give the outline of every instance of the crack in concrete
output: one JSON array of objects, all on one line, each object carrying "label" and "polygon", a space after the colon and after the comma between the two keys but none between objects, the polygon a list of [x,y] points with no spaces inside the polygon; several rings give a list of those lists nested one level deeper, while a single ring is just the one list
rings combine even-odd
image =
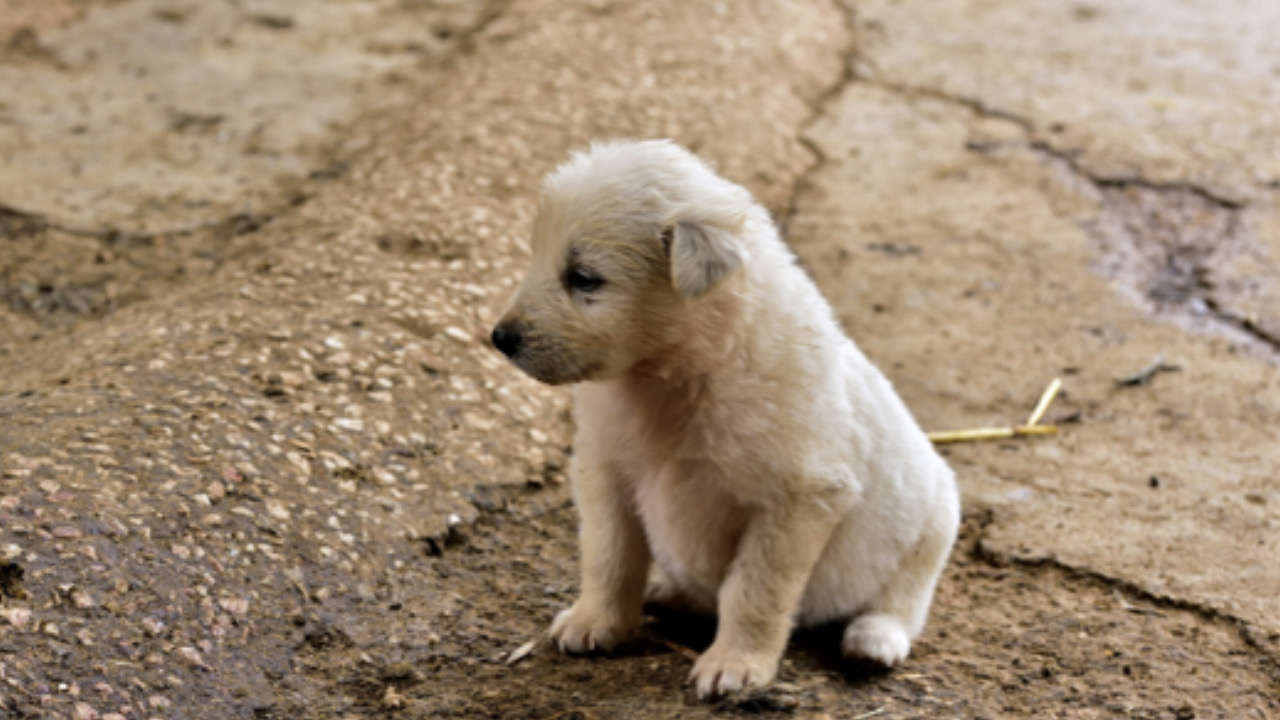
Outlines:
[{"label": "crack in concrete", "polygon": [[977,522],[977,536],[963,547],[957,545],[957,551],[963,552],[971,559],[993,568],[1015,566],[1048,570],[1077,583],[1091,583],[1146,602],[1166,610],[1191,613],[1208,622],[1228,627],[1236,633],[1244,645],[1264,659],[1271,672],[1271,680],[1280,689],[1280,645],[1270,645],[1264,638],[1265,632],[1254,627],[1245,620],[1217,608],[1181,598],[1155,592],[1131,580],[1112,576],[1092,568],[1070,564],[1053,555],[1024,557],[993,549],[987,542],[989,528],[997,521],[994,508],[984,506],[975,511],[979,516]]},{"label": "crack in concrete", "polygon": [[829,159],[818,144],[807,136],[807,132],[827,111],[830,105],[849,87],[857,80],[853,68],[857,49],[855,11],[838,0],[832,0],[832,5],[843,18],[850,37],[849,41],[840,52],[842,63],[841,76],[810,102],[810,115],[800,124],[796,136],[797,141],[815,157],[812,165],[800,174],[793,183],[785,209],[777,222],[780,235],[785,241],[789,236],[791,223],[798,213],[798,201],[801,194],[811,186],[811,178],[825,166]]},{"label": "crack in concrete", "polygon": [[920,87],[894,83],[854,72],[855,81],[908,97],[929,99],[966,108],[979,117],[1008,121],[1022,128],[1029,138],[1034,134],[1034,122],[1015,113],[991,106],[979,99],[949,93],[934,88]]},{"label": "crack in concrete", "polygon": [[[989,105],[980,99],[953,94],[933,88],[911,86],[887,81],[859,73],[854,69],[856,48],[849,55],[848,73],[842,83],[829,94],[833,96],[852,83],[861,83],[911,98],[925,98],[964,108],[978,117],[1007,121],[1021,128],[1025,137],[1024,145],[1046,161],[1057,164],[1074,177],[1092,187],[1103,197],[1110,193],[1123,193],[1134,188],[1164,195],[1189,195],[1232,217],[1228,236],[1234,236],[1239,226],[1237,215],[1248,207],[1248,202],[1224,196],[1208,188],[1189,182],[1156,182],[1137,175],[1118,177],[1094,172],[1079,161],[1079,153],[1056,147],[1046,140],[1035,139],[1035,122],[1013,112]],[[1203,292],[1194,296],[1204,313],[1192,313],[1196,317],[1205,316],[1221,328],[1241,335],[1275,353],[1280,353],[1280,332],[1266,327],[1257,319],[1233,312],[1211,293]],[[822,152],[811,142],[803,140],[820,158]],[[1208,266],[1195,268],[1196,273],[1208,274]],[[1132,238],[1134,244],[1141,242],[1141,238]],[[798,185],[795,196],[804,189]],[[821,161],[811,172],[822,166]],[[820,104],[817,116],[823,111]]]},{"label": "crack in concrete", "polygon": [[1155,182],[1137,175],[1111,176],[1099,173],[1084,166],[1078,160],[1079,152],[1057,148],[1047,141],[1036,139],[1036,127],[1033,121],[1016,113],[990,105],[980,99],[950,93],[934,88],[912,86],[883,80],[850,70],[852,80],[908,97],[923,98],[963,107],[980,117],[1007,121],[1020,127],[1025,133],[1027,146],[1033,150],[1061,161],[1076,175],[1101,188],[1141,187],[1157,191],[1186,191],[1228,209],[1235,210],[1245,208],[1249,203],[1221,195],[1207,188],[1188,182]]},{"label": "crack in concrete", "polygon": [[1044,156],[1060,161],[1075,175],[1087,181],[1100,189],[1122,189],[1135,187],[1160,192],[1185,192],[1196,196],[1225,210],[1232,211],[1240,210],[1248,206],[1247,202],[1225,197],[1199,185],[1187,182],[1158,182],[1149,180],[1136,175],[1120,177],[1103,175],[1088,169],[1078,162],[1079,153],[1054,147],[1046,141],[1031,139],[1029,133],[1027,145],[1030,149]]}]

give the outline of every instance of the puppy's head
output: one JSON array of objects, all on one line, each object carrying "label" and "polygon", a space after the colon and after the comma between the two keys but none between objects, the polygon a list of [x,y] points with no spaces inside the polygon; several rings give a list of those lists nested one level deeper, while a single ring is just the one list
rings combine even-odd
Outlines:
[{"label": "puppy's head", "polygon": [[745,190],[717,176],[695,156],[667,141],[600,143],[577,155],[546,178],[533,230],[531,267],[492,334],[493,344],[529,375],[548,384],[562,384],[617,376],[675,342],[680,327],[698,302],[730,282],[748,259],[741,232],[753,202]]}]

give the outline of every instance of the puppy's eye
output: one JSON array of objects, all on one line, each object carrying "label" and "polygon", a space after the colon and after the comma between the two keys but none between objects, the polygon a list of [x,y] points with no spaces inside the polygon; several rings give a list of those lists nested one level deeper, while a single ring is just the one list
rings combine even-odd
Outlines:
[{"label": "puppy's eye", "polygon": [[603,286],[605,281],[603,279],[587,270],[575,267],[569,270],[566,277],[566,282],[569,288],[576,291],[586,293],[594,292]]}]

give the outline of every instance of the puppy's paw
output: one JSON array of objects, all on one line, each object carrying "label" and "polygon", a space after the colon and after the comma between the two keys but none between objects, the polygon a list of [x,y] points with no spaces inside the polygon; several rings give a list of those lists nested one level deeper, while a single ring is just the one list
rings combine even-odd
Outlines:
[{"label": "puppy's paw", "polygon": [[562,652],[576,654],[598,651],[608,652],[635,635],[639,629],[642,618],[637,617],[633,620],[626,620],[613,613],[603,611],[587,606],[580,600],[571,607],[559,613],[553,622],[549,634],[551,640]]},{"label": "puppy's paw", "polygon": [[756,654],[727,650],[718,644],[714,644],[699,657],[690,673],[690,681],[696,685],[697,694],[700,699],[708,699],[747,688],[767,685],[775,679],[779,657],[763,654]]},{"label": "puppy's paw", "polygon": [[905,659],[910,652],[910,638],[900,621],[890,615],[872,614],[856,618],[846,629],[842,645],[843,653],[848,657],[865,659],[885,667],[892,667]]}]

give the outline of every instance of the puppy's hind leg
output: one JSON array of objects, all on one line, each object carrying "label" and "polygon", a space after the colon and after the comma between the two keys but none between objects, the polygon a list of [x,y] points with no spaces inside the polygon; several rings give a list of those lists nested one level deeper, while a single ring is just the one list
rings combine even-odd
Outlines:
[{"label": "puppy's hind leg", "polygon": [[[846,656],[865,659],[886,667],[893,667],[909,655],[911,642],[923,629],[936,586],[956,536],[960,519],[959,502],[954,484],[948,476],[940,485],[933,514],[915,548],[905,556],[895,575],[891,577],[863,613],[853,619],[845,630],[842,649]],[[949,476],[951,470],[943,470]]]}]

